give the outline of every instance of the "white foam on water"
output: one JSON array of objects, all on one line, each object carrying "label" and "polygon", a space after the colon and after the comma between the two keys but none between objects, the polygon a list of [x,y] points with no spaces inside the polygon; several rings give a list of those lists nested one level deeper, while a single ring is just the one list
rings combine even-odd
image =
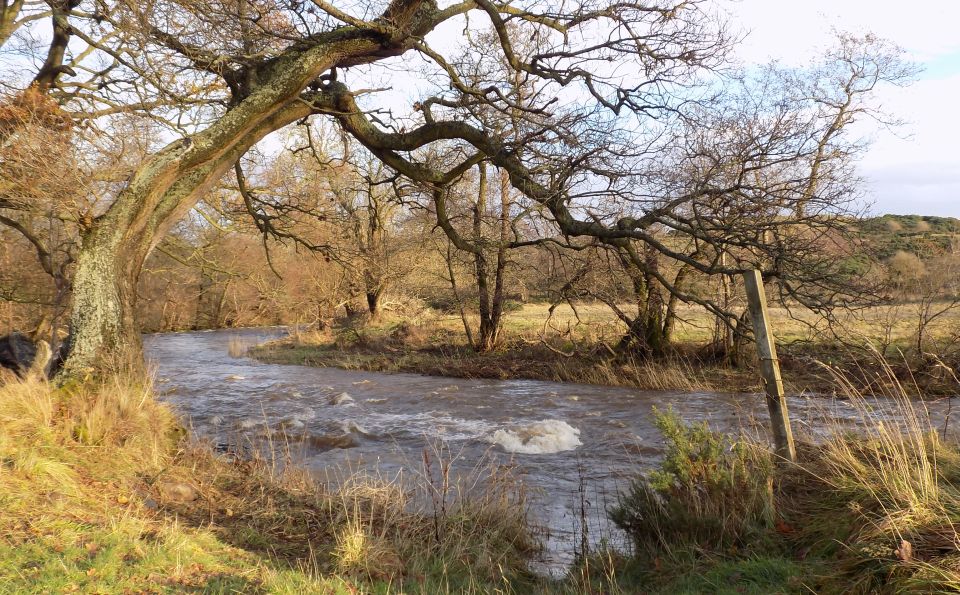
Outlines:
[{"label": "white foam on water", "polygon": [[329,398],[329,403],[332,405],[340,405],[344,404],[353,403],[354,399],[346,392],[341,392],[333,395]]},{"label": "white foam on water", "polygon": [[306,425],[303,420],[296,416],[291,416],[293,417],[286,418],[280,421],[278,425],[279,428],[285,430],[298,430],[303,429]]},{"label": "white foam on water", "polygon": [[488,422],[481,420],[471,420],[454,417],[445,416],[440,418],[433,418],[438,424],[431,428],[426,426],[421,430],[424,436],[435,436],[441,439],[450,441],[475,440],[489,434],[494,426]]},{"label": "white foam on water", "polygon": [[499,427],[488,421],[476,419],[467,419],[451,416],[447,413],[433,411],[413,413],[383,413],[375,411],[365,411],[362,423],[368,434],[378,436],[400,434],[417,436],[418,438],[437,439],[448,441],[483,440]]},{"label": "white foam on water", "polygon": [[261,424],[260,420],[251,418],[240,420],[237,425],[240,429],[247,430],[251,429]]},{"label": "white foam on water", "polygon": [[374,437],[375,435],[359,424],[352,420],[341,422],[341,429],[346,433],[351,433],[369,437]]},{"label": "white foam on water", "polygon": [[366,399],[365,402],[374,404],[378,404],[387,402],[388,398],[373,398],[371,399]]},{"label": "white foam on water", "polygon": [[549,454],[572,450],[581,445],[580,437],[580,430],[560,420],[549,419],[509,429],[499,429],[489,437],[490,442],[499,446],[508,452],[520,454]]},{"label": "white foam on water", "polygon": [[245,380],[246,378],[245,376],[233,374],[234,375],[230,375],[225,378],[227,380],[234,381]]}]

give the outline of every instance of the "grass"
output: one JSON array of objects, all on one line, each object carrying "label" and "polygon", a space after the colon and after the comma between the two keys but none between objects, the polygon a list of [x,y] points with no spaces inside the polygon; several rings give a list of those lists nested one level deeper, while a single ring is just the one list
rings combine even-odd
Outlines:
[{"label": "grass", "polygon": [[849,380],[837,374],[837,386],[857,409],[863,430],[853,433],[837,425],[825,440],[800,443],[798,464],[775,464],[765,446],[749,439],[721,437],[702,426],[684,426],[672,413],[662,413],[657,422],[667,442],[667,452],[660,470],[638,477],[611,513],[613,520],[633,537],[633,556],[607,555],[621,583],[648,585],[650,592],[677,593],[725,592],[734,593],[928,593],[955,592],[960,582],[960,490],[960,447],[942,438],[903,388],[890,391],[882,404],[864,397]]},{"label": "grass", "polygon": [[463,341],[462,333],[449,328],[439,320],[430,319],[416,324],[388,320],[362,327],[349,325],[327,332],[299,332],[287,338],[255,346],[247,351],[250,356],[269,363],[305,365],[386,372],[407,372],[441,376],[503,379],[520,378],[616,386],[628,386],[651,390],[709,391],[730,388],[738,392],[757,389],[758,382],[753,374],[718,366],[702,366],[683,356],[646,362],[632,357],[611,357],[609,352],[586,340],[563,346],[572,349],[580,347],[586,351],[563,355],[532,335],[515,334],[511,329],[502,347],[489,353],[476,353]]},{"label": "grass", "polygon": [[[476,354],[465,342],[460,318],[429,311],[410,321],[383,317],[375,323],[348,321],[325,332],[298,332],[289,338],[249,348],[248,354],[265,362],[475,378],[523,378],[658,390],[752,392],[761,390],[752,349],[748,345],[744,362],[737,368],[719,360],[709,347],[714,331],[714,319],[700,309],[681,306],[672,355],[650,360],[613,352],[610,346],[615,345],[624,329],[603,304],[582,304],[574,311],[562,305],[551,314],[547,304],[527,304],[506,316],[503,343],[496,351]],[[850,339],[844,343],[837,339],[812,314],[771,307],[771,321],[776,333],[785,383],[792,394],[809,391],[828,394],[835,391],[834,378],[814,363],[824,361],[843,368],[846,376],[864,390],[876,391],[874,370],[863,364],[873,358],[868,345],[881,345],[886,356],[904,355],[894,367],[898,380],[913,379],[918,386],[914,396],[952,394],[952,380],[929,354],[917,353],[913,345],[916,330],[909,303],[841,314],[834,324]],[[936,320],[927,333],[929,346],[947,354],[956,344],[954,333],[960,321],[960,308]],[[944,357],[956,360],[960,355],[952,352]],[[914,381],[905,385],[912,390]]]},{"label": "grass", "polygon": [[230,339],[228,346],[228,354],[234,358],[240,358],[246,355],[251,345],[246,341],[238,337],[234,337]]},{"label": "grass", "polygon": [[532,590],[540,580],[526,572],[526,564],[538,547],[529,530],[523,496],[515,481],[494,469],[480,483],[426,482],[427,468],[409,479],[353,474],[334,486],[320,483],[290,463],[256,456],[248,459],[219,455],[205,445],[189,442],[168,409],[153,400],[150,384],[120,376],[100,385],[76,384],[61,390],[37,379],[0,385],[0,592],[275,592],[279,593],[510,592]]}]

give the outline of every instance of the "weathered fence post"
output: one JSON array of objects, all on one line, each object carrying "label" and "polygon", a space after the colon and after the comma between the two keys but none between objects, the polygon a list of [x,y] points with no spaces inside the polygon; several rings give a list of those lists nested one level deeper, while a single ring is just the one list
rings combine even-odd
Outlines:
[{"label": "weathered fence post", "polygon": [[744,272],[745,286],[749,309],[752,321],[768,408],[770,414],[775,451],[778,456],[785,460],[796,461],[796,454],[785,395],[774,338],[769,325],[765,292],[761,274],[758,270]]}]

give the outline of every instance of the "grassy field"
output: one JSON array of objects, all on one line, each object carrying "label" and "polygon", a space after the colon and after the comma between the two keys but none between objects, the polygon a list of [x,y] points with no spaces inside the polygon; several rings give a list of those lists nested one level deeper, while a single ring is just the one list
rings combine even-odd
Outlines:
[{"label": "grassy field", "polygon": [[[575,312],[568,304],[559,305],[550,316],[548,303],[528,303],[506,315],[505,328],[509,335],[518,335],[536,339],[543,333],[548,336],[571,328],[575,337],[601,339],[614,343],[620,338],[624,329],[606,304],[596,303],[578,305]],[[911,348],[915,340],[917,328],[917,303],[874,307],[854,312],[839,313],[833,325],[836,333],[852,343],[867,341],[877,345],[887,342],[894,348]],[[829,327],[814,314],[802,309],[791,310],[781,307],[770,307],[769,313],[778,344],[834,341]],[[712,338],[715,326],[714,318],[700,307],[688,305],[680,305],[674,340],[680,345],[708,343]],[[960,308],[956,308],[933,322],[928,330],[934,341],[946,341],[960,335]],[[462,323],[457,315],[432,314],[424,320],[449,331],[462,332]]]},{"label": "grassy field", "polygon": [[[581,304],[575,311],[565,304],[550,314],[547,304],[527,304],[506,316],[502,346],[490,353],[476,354],[466,342],[460,317],[429,311],[410,320],[386,317],[373,324],[346,323],[326,332],[298,332],[288,339],[255,347],[248,353],[262,361],[392,372],[412,372],[460,377],[527,378],[663,390],[751,392],[761,389],[753,352],[748,345],[743,362],[735,367],[718,360],[708,347],[715,333],[715,321],[700,308],[681,307],[671,356],[646,361],[611,350],[625,330],[605,304]],[[866,388],[878,380],[873,369],[862,364],[873,357],[874,348],[888,358],[907,386],[918,385],[914,393],[939,394],[952,392],[952,379],[940,364],[916,350],[916,304],[903,304],[844,314],[829,327],[809,312],[792,312],[780,307],[771,309],[772,323],[779,346],[784,379],[791,393],[833,391],[832,377],[818,362],[841,367]],[[924,349],[949,354],[955,350],[960,334],[960,308],[935,319],[928,327]]]}]

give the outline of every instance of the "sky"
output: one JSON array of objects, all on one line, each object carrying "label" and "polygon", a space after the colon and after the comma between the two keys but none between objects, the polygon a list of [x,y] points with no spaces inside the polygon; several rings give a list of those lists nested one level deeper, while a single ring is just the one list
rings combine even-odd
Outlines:
[{"label": "sky", "polygon": [[743,29],[747,36],[737,51],[745,63],[764,63],[774,58],[786,64],[806,64],[830,44],[835,30],[857,33],[872,32],[897,44],[905,50],[907,58],[923,69],[915,82],[906,88],[887,87],[879,90],[879,98],[885,111],[905,122],[892,132],[878,129],[871,134],[873,143],[861,163],[861,172],[868,182],[867,195],[872,213],[915,214],[960,217],[960,59],[960,0],[929,0],[913,3],[890,0],[728,0],[721,7],[729,13],[730,22]]},{"label": "sky", "polygon": [[[879,98],[885,111],[905,122],[893,131],[878,129],[871,132],[873,143],[861,163],[861,172],[867,181],[866,195],[871,213],[918,214],[960,217],[960,117],[957,106],[960,97],[960,0],[929,0],[907,4],[901,0],[713,0],[732,25],[746,36],[736,51],[744,63],[762,64],[774,59],[789,65],[806,65],[833,42],[835,30],[858,34],[872,32],[901,46],[909,59],[922,69],[916,81],[907,88],[887,87],[879,89]],[[459,26],[453,26],[441,36],[459,39]]]}]

